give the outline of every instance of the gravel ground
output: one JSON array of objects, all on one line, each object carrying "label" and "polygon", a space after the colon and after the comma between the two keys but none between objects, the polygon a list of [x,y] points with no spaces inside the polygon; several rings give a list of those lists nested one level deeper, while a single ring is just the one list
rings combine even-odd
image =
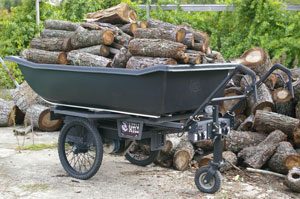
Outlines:
[{"label": "gravel ground", "polygon": [[[279,198],[300,198],[300,194],[290,192],[282,183],[282,179],[275,177],[265,176],[249,173],[250,177],[241,172],[235,170],[223,174],[223,185],[221,190],[213,195],[200,193],[194,184],[194,176],[195,170],[191,170],[182,172],[158,167],[153,164],[146,167],[140,167],[130,164],[124,157],[109,155],[104,155],[103,163],[98,173],[91,179],[84,181],[71,178],[67,176],[60,163],[56,149],[46,149],[39,151],[22,150],[21,152],[17,151],[18,146],[16,137],[12,134],[13,128],[0,128],[0,198],[6,199],[15,198],[107,198],[126,198],[135,199],[146,198],[166,198],[170,199],[175,198],[245,198],[270,198],[274,199]],[[46,133],[37,132],[34,138],[35,143],[57,143],[58,132]],[[32,134],[25,136],[18,136],[19,143],[27,145],[32,143]]]}]

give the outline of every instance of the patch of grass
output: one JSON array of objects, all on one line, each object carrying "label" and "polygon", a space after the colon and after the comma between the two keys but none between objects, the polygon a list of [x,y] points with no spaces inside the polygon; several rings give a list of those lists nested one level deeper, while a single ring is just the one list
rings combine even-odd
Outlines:
[{"label": "patch of grass", "polygon": [[45,144],[41,143],[43,144],[34,144],[23,146],[22,145],[21,150],[27,150],[38,151],[46,149],[50,149],[57,148],[58,144],[59,143]]},{"label": "patch of grass", "polygon": [[30,184],[26,185],[22,185],[21,188],[26,191],[36,192],[39,191],[47,191],[49,188],[50,187],[49,184]]}]

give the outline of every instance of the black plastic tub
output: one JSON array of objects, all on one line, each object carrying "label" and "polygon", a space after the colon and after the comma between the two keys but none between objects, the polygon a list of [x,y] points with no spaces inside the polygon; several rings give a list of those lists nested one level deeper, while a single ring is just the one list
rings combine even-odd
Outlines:
[{"label": "black plastic tub", "polygon": [[[159,116],[178,112],[191,111],[197,108],[222,81],[228,74],[229,70],[234,69],[236,65],[230,64],[221,64],[199,65],[194,66],[188,65],[164,65],[152,67],[147,69],[135,70],[109,68],[89,67],[62,65],[42,64],[38,64],[13,56],[8,56],[5,60],[17,63],[22,71],[25,79],[35,92],[47,101],[52,103],[61,104],[69,106],[76,106],[100,109],[105,109],[110,111],[127,112],[134,114],[138,114],[154,116]],[[220,98],[223,93],[217,94]]]}]

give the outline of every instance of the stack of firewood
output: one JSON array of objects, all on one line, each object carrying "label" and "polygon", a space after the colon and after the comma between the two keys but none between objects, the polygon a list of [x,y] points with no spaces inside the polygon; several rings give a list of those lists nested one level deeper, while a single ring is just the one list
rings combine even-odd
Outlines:
[{"label": "stack of firewood", "polygon": [[137,69],[150,67],[156,65],[163,64],[174,65],[179,63],[190,64],[224,62],[221,54],[215,51],[211,51],[209,45],[209,37],[206,33],[193,29],[189,24],[175,25],[150,18],[147,22],[138,20],[136,13],[124,2],[114,7],[87,14],[87,18],[80,24],[56,20],[45,20],[44,25],[45,29],[41,31],[40,37],[34,38],[30,43],[31,48],[22,51],[20,55],[26,59],[38,63],[51,64],[55,64],[102,67]]}]

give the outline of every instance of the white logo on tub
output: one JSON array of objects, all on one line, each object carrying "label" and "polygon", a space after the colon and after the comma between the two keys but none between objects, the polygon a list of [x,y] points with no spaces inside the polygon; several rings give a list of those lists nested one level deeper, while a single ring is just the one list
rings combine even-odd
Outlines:
[{"label": "white logo on tub", "polygon": [[139,125],[139,123],[135,123],[122,121],[121,124],[121,129],[123,133],[138,134],[139,134],[140,123]]}]

